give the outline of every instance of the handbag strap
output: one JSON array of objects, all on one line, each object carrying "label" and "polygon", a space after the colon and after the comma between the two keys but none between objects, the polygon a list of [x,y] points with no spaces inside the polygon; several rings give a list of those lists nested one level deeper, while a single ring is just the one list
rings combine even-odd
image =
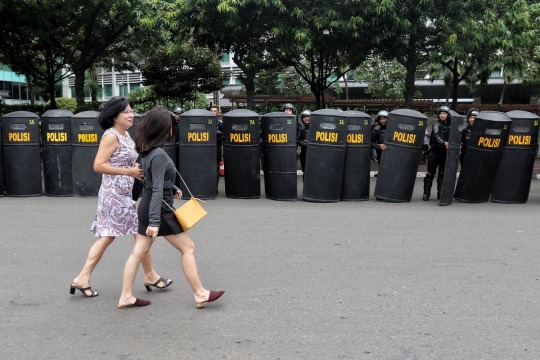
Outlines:
[{"label": "handbag strap", "polygon": [[[204,203],[204,201],[194,197],[189,189],[186,184],[179,172],[173,164],[173,168],[174,167],[176,172],[180,178],[182,182],[186,188],[191,198]],[[166,204],[169,209],[174,212],[176,210],[173,208],[167,203],[162,198],[162,202]],[[141,160],[141,166],[142,164],[144,169],[143,160],[144,162],[144,157],[142,157]]]}]

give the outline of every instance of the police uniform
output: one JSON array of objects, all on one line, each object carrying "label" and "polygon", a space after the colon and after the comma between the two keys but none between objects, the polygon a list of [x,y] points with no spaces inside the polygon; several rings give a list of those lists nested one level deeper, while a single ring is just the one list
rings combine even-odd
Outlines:
[{"label": "police uniform", "polygon": [[380,164],[381,157],[382,153],[383,150],[380,148],[380,144],[384,144],[385,142],[386,129],[386,125],[382,125],[378,124],[373,129],[371,133],[371,147],[376,150],[378,164]]},{"label": "police uniform", "polygon": [[437,199],[440,199],[440,194],[442,187],[447,154],[447,149],[445,143],[449,143],[451,117],[449,108],[443,105],[438,112],[438,117],[441,112],[445,112],[449,115],[445,121],[438,120],[433,126],[430,141],[430,150],[428,157],[427,173],[424,179],[424,189],[423,200],[425,201],[429,200],[433,179],[438,167],[437,188]]},{"label": "police uniform", "polygon": [[459,161],[460,159],[460,164],[463,165],[463,163],[464,157],[468,147],[468,143],[471,135],[472,129],[472,125],[469,123],[462,131],[461,140],[462,146]]},{"label": "police uniform", "polygon": [[309,124],[305,124],[303,125],[299,123],[297,123],[297,145],[300,146],[300,157],[299,155],[301,166],[302,172],[305,172],[305,166],[307,151],[307,141],[309,128]]}]

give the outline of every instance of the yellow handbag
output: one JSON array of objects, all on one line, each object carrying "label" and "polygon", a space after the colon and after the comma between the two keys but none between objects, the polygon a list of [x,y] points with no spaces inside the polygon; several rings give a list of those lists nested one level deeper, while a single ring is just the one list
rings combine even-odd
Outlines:
[{"label": "yellow handbag", "polygon": [[199,203],[204,201],[194,197],[187,186],[177,169],[176,171],[189,193],[192,198],[176,210],[173,208],[163,200],[162,201],[172,210],[183,229],[185,231],[189,230],[192,227],[204,217],[208,214]]}]

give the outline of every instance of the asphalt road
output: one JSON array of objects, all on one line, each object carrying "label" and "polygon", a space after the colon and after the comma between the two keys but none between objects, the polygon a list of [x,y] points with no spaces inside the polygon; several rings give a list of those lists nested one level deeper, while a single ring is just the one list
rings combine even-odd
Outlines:
[{"label": "asphalt road", "polygon": [[[120,238],[107,250],[92,278],[92,287],[101,294],[94,299],[68,293],[70,283],[80,270],[94,238],[89,229],[96,210],[97,198],[0,198],[0,307],[0,359],[487,359],[540,359],[540,254],[538,218],[540,203],[540,181],[534,179],[528,203],[519,205],[457,203],[441,208],[436,201],[421,202],[421,178],[417,180],[412,202],[399,204],[374,201],[329,203],[283,202],[259,199],[241,200],[225,198],[222,178],[219,198],[203,204],[209,215],[190,232],[197,246],[196,256],[201,278],[206,288],[227,291],[223,298],[198,311],[180,266],[179,253],[159,237],[151,251],[158,274],[175,279],[173,285],[164,291],[145,292],[140,269],[136,282],[135,296],[153,301],[147,308],[116,309],[121,289],[123,267],[133,245],[132,237]],[[377,179],[372,177],[371,195]]]}]

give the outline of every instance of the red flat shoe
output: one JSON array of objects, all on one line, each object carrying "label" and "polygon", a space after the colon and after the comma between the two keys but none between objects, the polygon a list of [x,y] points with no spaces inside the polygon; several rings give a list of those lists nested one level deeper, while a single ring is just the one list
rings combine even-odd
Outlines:
[{"label": "red flat shoe", "polygon": [[197,303],[196,308],[202,308],[208,303],[213,302],[217,300],[223,295],[225,294],[225,291],[210,291],[209,297],[208,300],[200,303]]},{"label": "red flat shoe", "polygon": [[152,302],[150,301],[136,298],[136,301],[132,304],[122,305],[118,305],[118,308],[121,309],[129,307],[140,307],[149,305]]}]

